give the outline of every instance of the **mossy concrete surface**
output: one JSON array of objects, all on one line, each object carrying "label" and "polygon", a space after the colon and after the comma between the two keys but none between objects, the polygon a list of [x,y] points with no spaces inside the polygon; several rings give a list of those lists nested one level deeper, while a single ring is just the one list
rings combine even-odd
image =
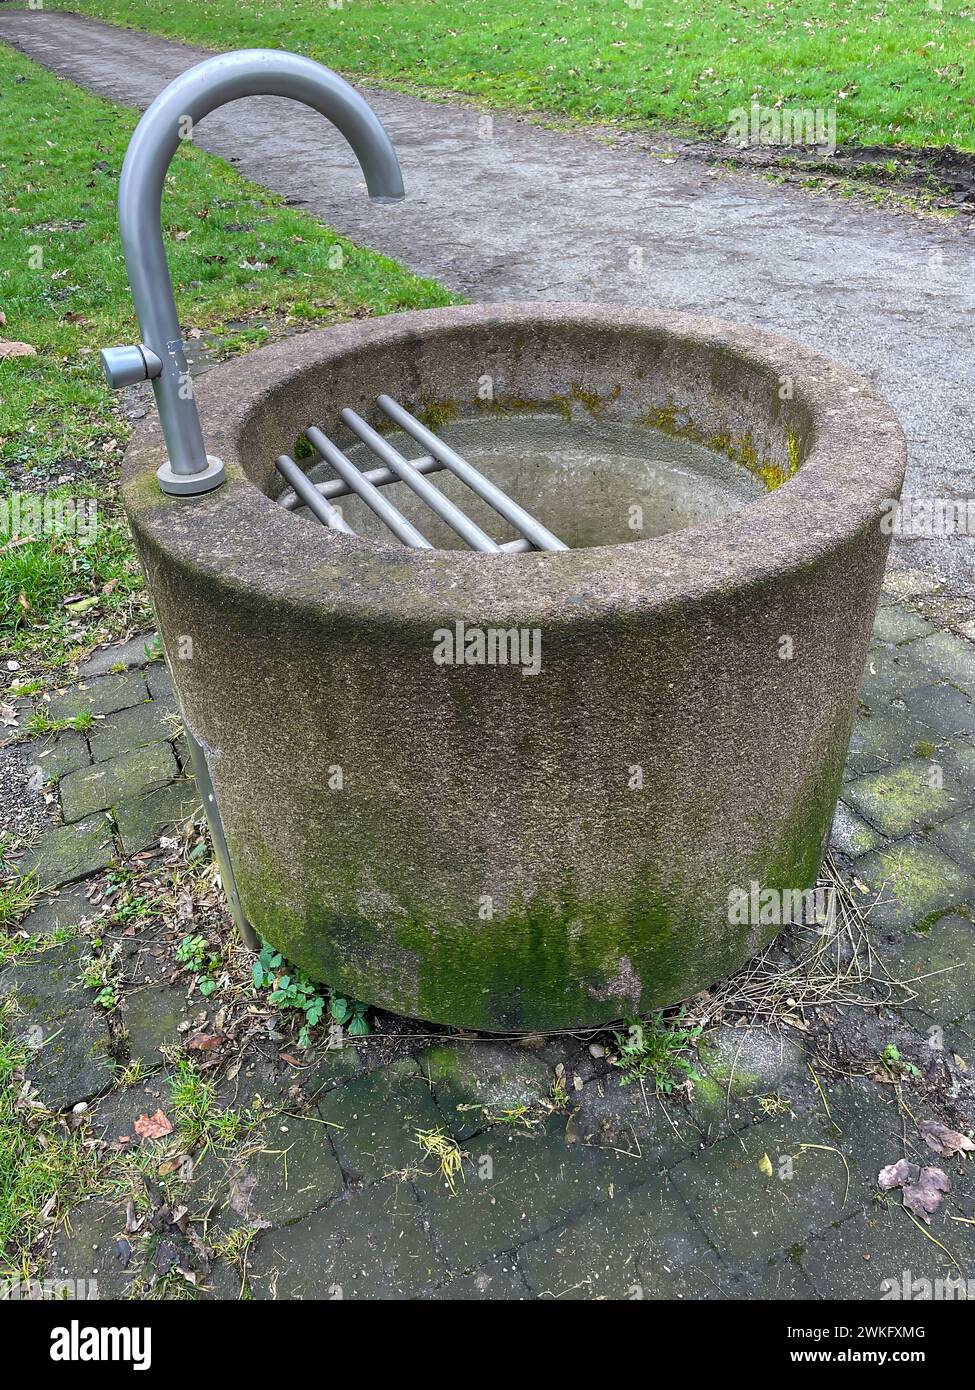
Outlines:
[{"label": "mossy concrete surface", "polygon": [[83,954],[78,940],[50,946],[33,960],[26,961],[0,975],[0,994],[16,1003],[12,1033],[29,1055],[25,1074],[40,1102],[51,1110],[64,1110],[91,1099],[111,1086],[115,1071],[112,1039],[105,1019],[92,1010],[93,992],[82,987]]},{"label": "mossy concrete surface", "polygon": [[[728,893],[756,881],[772,889],[812,887],[829,834],[889,539],[878,522],[902,483],[904,443],[891,411],[859,377],[787,341],[712,319],[572,304],[481,306],[407,314],[305,335],[210,372],[198,395],[209,442],[227,464],[228,482],[190,504],[162,496],[154,479],[161,439],[150,422],[128,453],[123,494],[169,647],[189,637],[201,659],[174,662],[173,674],[188,726],[205,751],[244,912],[254,927],[308,973],[396,1011],[451,1025],[500,1032],[595,1024],[681,999],[721,978],[768,943],[775,925],[729,921]],[[482,375],[491,373],[495,402],[571,400],[606,424],[666,419],[710,442],[748,440],[748,458],[782,485],[718,523],[616,546],[490,558],[463,551],[413,551],[317,528],[273,506],[275,456],[289,450],[309,418],[347,444],[337,412],[345,403],[372,418],[382,390],[413,406],[477,413]],[[539,630],[542,668],[528,679],[517,666],[435,664],[435,632],[462,621],[466,626]]]},{"label": "mossy concrete surface", "polygon": [[30,847],[20,866],[25,875],[33,875],[40,888],[55,887],[84,878],[107,866],[116,855],[110,822],[102,815],[94,815],[47,832]]},{"label": "mossy concrete surface", "polygon": [[[152,848],[171,829],[202,813],[201,798],[192,779],[182,774],[187,757],[178,708],[167,668],[153,653],[153,634],[97,651],[79,667],[80,683],[36,700],[36,710],[54,722],[90,712],[92,719],[85,727],[37,737],[28,745],[31,762],[50,791],[50,809],[63,822],[35,836],[19,863],[20,873],[32,875],[40,889],[54,889],[82,880],[122,858]],[[38,920],[38,930],[52,930],[63,923],[50,905]]]}]

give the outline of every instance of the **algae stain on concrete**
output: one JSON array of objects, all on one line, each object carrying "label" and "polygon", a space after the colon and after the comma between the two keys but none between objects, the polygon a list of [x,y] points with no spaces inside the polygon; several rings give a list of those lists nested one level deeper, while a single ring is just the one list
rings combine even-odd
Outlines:
[{"label": "algae stain on concrete", "polygon": [[724,455],[733,462],[745,468],[762,482],[767,491],[772,491],[794,476],[800,467],[802,449],[798,437],[791,431],[787,433],[785,443],[787,462],[782,465],[770,457],[758,455],[751,430],[737,435],[722,432],[709,433],[697,426],[689,416],[679,411],[677,405],[669,404],[663,407],[651,407],[643,418],[643,424],[672,436],[682,438]]}]

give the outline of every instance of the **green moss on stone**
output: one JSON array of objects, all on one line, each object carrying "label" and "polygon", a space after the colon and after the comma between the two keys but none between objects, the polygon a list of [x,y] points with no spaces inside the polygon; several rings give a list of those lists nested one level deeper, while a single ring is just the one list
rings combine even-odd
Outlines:
[{"label": "green moss on stone", "polygon": [[724,455],[756,476],[764,485],[767,491],[775,490],[795,474],[800,466],[801,447],[796,436],[790,432],[786,437],[787,464],[783,466],[770,457],[759,457],[751,431],[746,431],[737,437],[725,432],[709,433],[700,429],[685,413],[679,413],[675,405],[669,403],[663,407],[651,407],[643,418],[643,424],[674,437],[682,438]]},{"label": "green moss on stone", "polygon": [[418,417],[425,426],[432,431],[438,432],[460,415],[460,403],[453,399],[438,399],[432,397],[423,402],[422,406],[418,413]]},{"label": "green moss on stone", "polygon": [[[483,1031],[533,1031],[600,1023],[680,1001],[738,968],[777,935],[779,925],[730,924],[721,902],[729,887],[757,879],[762,887],[805,890],[815,885],[832,821],[843,767],[845,738],[830,742],[797,794],[794,811],[768,835],[766,818],[756,812],[751,860],[719,863],[698,855],[709,866],[705,879],[681,881],[672,867],[651,859],[593,893],[582,895],[568,865],[561,883],[480,921],[476,901],[453,891],[439,864],[424,876],[410,823],[397,824],[387,804],[355,794],[344,839],[356,852],[342,853],[326,835],[309,853],[303,866],[281,864],[257,819],[229,844],[244,910],[257,930],[305,972],[365,1001],[407,1014]],[[711,825],[705,816],[694,835],[707,844]]]}]

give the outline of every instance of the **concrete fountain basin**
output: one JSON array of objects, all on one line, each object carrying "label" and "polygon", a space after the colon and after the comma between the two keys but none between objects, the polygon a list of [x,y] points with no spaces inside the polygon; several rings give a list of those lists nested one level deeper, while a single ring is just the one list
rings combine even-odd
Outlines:
[{"label": "concrete fountain basin", "polygon": [[[890,537],[881,524],[902,483],[906,446],[893,412],[861,377],[789,341],[715,319],[577,304],[529,304],[418,311],[301,335],[211,370],[196,389],[208,450],[226,464],[227,482],[200,497],[166,496],[155,479],[167,451],[154,420],[134,436],[124,467],[124,499],[153,596],[188,733],[196,745],[225,878],[237,916],[313,977],[370,1004],[453,1026],[502,1032],[596,1025],[679,1001],[716,982],[760,951],[782,925],[728,910],[735,890],[808,890],[816,881],[831,825]],[[379,426],[375,398],[386,391],[441,432],[573,547],[560,553],[476,554],[429,530],[435,550],[406,550],[349,502],[358,536],[343,535],[276,504],[283,482],[273,466],[311,423],[348,445],[338,411],[348,405]]]}]

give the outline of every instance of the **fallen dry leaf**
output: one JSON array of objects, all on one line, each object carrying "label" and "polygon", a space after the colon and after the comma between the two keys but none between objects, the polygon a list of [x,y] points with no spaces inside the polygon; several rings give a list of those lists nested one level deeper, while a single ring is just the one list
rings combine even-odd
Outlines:
[{"label": "fallen dry leaf", "polygon": [[773,1166],[767,1153],[763,1153],[762,1157],[758,1164],[759,1171],[768,1177],[773,1177]]},{"label": "fallen dry leaf", "polygon": [[36,348],[27,343],[14,341],[0,341],[0,359],[32,356],[36,355]]},{"label": "fallen dry leaf", "polygon": [[222,1035],[198,1032],[194,1034],[187,1040],[186,1045],[187,1049],[206,1051],[215,1051],[219,1049],[225,1039]]},{"label": "fallen dry leaf", "polygon": [[161,1277],[165,1276],[177,1264],[179,1257],[178,1249],[173,1241],[167,1239],[163,1239],[156,1242],[153,1253],[154,1262],[156,1273]]},{"label": "fallen dry leaf", "polygon": [[177,1172],[184,1172],[191,1161],[188,1155],[184,1154],[179,1154],[165,1160],[159,1165],[158,1172],[160,1176],[168,1176]]},{"label": "fallen dry leaf", "polygon": [[882,1169],[878,1178],[878,1185],[882,1191],[887,1191],[911,1181],[918,1173],[918,1167],[909,1163],[906,1159],[902,1159],[895,1163]]},{"label": "fallen dry leaf", "polygon": [[945,1194],[951,1190],[951,1180],[944,1171],[935,1167],[925,1167],[920,1170],[918,1182],[903,1188],[903,1203],[906,1208],[930,1225],[930,1216],[939,1208]]},{"label": "fallen dry leaf", "polygon": [[925,1120],[920,1123],[919,1131],[926,1144],[939,1156],[949,1158],[961,1152],[975,1152],[975,1142],[958,1132],[937,1121]]},{"label": "fallen dry leaf", "polygon": [[161,1110],[157,1110],[152,1117],[142,1114],[134,1123],[135,1132],[142,1138],[161,1138],[173,1132],[173,1127],[171,1123]]},{"label": "fallen dry leaf", "polygon": [[945,1194],[951,1190],[950,1178],[938,1167],[921,1167],[903,1159],[881,1170],[877,1183],[882,1191],[889,1191],[897,1187],[901,1187],[903,1204],[906,1209],[930,1224],[930,1217],[940,1206]]}]

